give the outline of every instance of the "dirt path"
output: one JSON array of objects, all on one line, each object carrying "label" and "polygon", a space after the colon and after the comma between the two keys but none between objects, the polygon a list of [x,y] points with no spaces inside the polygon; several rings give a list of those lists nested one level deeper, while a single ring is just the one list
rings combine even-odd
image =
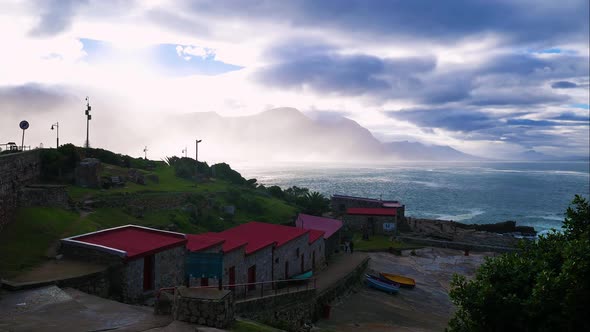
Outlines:
[{"label": "dirt path", "polygon": [[370,253],[369,272],[386,272],[408,276],[416,280],[417,286],[413,289],[401,289],[397,295],[391,295],[363,286],[359,287],[354,293],[336,303],[332,303],[332,312],[329,320],[322,320],[317,323],[319,327],[343,332],[354,331],[370,331],[374,332],[389,331],[443,331],[455,308],[448,296],[449,286],[453,273],[460,273],[468,276],[473,275],[477,267],[483,263],[484,257],[492,255],[491,253],[478,253],[468,256],[464,256],[462,251],[443,249],[426,248],[415,251],[417,256],[397,256],[387,253]]}]

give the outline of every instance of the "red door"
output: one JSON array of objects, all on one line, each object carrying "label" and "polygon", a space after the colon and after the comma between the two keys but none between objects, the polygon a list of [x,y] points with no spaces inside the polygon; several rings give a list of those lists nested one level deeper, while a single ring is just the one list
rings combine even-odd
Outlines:
[{"label": "red door", "polygon": [[143,290],[145,291],[152,290],[153,288],[154,266],[154,257],[155,256],[152,255],[144,257],[144,261],[143,282]]},{"label": "red door", "polygon": [[254,283],[256,282],[256,265],[252,265],[248,270],[248,283],[251,285],[248,285],[248,290],[252,290],[256,288]]},{"label": "red door", "polygon": [[301,267],[300,265],[301,274],[302,273],[306,272],[304,270],[304,255],[302,252],[301,257],[301,265],[300,263]]}]

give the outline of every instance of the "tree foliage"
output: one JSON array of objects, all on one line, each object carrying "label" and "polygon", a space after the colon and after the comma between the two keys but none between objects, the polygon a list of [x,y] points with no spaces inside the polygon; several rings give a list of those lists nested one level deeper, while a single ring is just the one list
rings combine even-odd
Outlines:
[{"label": "tree foliage", "polygon": [[586,199],[576,195],[571,205],[567,210],[561,232],[553,231],[534,242],[522,245],[521,251],[500,256],[486,261],[478,270],[473,280],[468,280],[462,276],[454,275],[450,295],[458,309],[449,323],[448,331],[590,331],[590,319],[586,316],[590,306],[590,218],[589,205]]}]

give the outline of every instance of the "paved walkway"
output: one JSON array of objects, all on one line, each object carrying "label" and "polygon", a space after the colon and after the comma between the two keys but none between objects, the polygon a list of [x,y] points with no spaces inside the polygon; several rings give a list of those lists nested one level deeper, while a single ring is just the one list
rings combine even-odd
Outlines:
[{"label": "paved walkway", "polygon": [[43,331],[47,332],[60,331],[102,331],[107,330],[130,331],[143,331],[168,325],[172,321],[170,317],[153,315],[153,308],[128,305],[94,296],[72,289],[61,289],[54,286],[50,286],[37,289],[3,294],[0,300],[0,331]]},{"label": "paved walkway", "polygon": [[351,272],[367,258],[368,254],[361,252],[356,252],[352,254],[343,253],[332,257],[326,269],[319,272],[316,277],[317,277],[316,286],[320,292],[328,288],[343,278]]}]

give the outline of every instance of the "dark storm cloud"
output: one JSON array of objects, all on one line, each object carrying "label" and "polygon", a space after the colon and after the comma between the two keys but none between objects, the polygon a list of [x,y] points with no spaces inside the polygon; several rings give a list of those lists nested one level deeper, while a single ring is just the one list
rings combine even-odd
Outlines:
[{"label": "dark storm cloud", "polygon": [[32,35],[40,37],[51,36],[61,32],[70,27],[77,7],[87,4],[87,1],[67,0],[48,0],[44,1],[35,1],[34,5],[38,8],[40,14],[38,24],[31,32]]},{"label": "dark storm cloud", "polygon": [[446,108],[440,108],[438,109],[415,109],[385,112],[388,116],[396,119],[410,122],[421,127],[433,128],[437,128],[454,131],[469,132],[497,126],[501,122],[497,119],[483,112],[475,110],[456,109]]},{"label": "dark storm cloud", "polygon": [[590,115],[578,115],[574,113],[570,112],[566,112],[557,116],[550,118],[556,120],[575,121],[580,122],[584,122],[588,123],[590,120]]},{"label": "dark storm cloud", "polygon": [[61,87],[51,87],[38,84],[27,84],[18,86],[8,86],[0,87],[0,112],[4,113],[28,111],[39,113],[49,112],[71,101],[76,101],[75,97],[60,92]]},{"label": "dark storm cloud", "polygon": [[480,1],[466,0],[444,1],[403,1],[351,0],[344,2],[340,0],[312,0],[290,1],[259,0],[255,1],[230,0],[185,1],[187,10],[233,19],[275,21],[301,27],[320,27],[370,35],[374,38],[388,38],[397,36],[424,39],[450,40],[483,33],[494,32],[505,35],[512,41],[550,43],[561,39],[565,36],[572,39],[585,41],[585,33],[588,29],[588,1],[582,0],[570,1],[566,3],[550,1]]},{"label": "dark storm cloud", "polygon": [[519,106],[543,104],[558,103],[564,102],[570,99],[570,96],[544,93],[534,93],[518,91],[513,91],[511,92],[493,92],[483,96],[475,96],[470,102],[471,105],[482,106]]},{"label": "dark storm cloud", "polygon": [[255,76],[258,81],[268,86],[297,89],[308,87],[316,91],[326,93],[335,93],[345,95],[361,95],[366,94],[386,96],[394,90],[406,90],[418,87],[423,83],[412,75],[428,72],[435,68],[436,64],[434,57],[381,58],[375,56],[360,54],[351,54],[343,55],[339,54],[329,45],[321,43],[304,43],[290,42],[276,46],[267,53],[274,63],[261,69]]},{"label": "dark storm cloud", "polygon": [[559,81],[551,84],[551,87],[555,89],[564,89],[577,88],[578,86],[577,84],[572,82],[566,81]]},{"label": "dark storm cloud", "polygon": [[80,14],[98,18],[115,15],[116,17],[121,16],[129,12],[131,8],[135,6],[135,0],[34,0],[30,2],[31,7],[38,16],[38,23],[30,32],[31,35],[38,37],[48,37],[56,35],[69,29],[76,16]]}]

